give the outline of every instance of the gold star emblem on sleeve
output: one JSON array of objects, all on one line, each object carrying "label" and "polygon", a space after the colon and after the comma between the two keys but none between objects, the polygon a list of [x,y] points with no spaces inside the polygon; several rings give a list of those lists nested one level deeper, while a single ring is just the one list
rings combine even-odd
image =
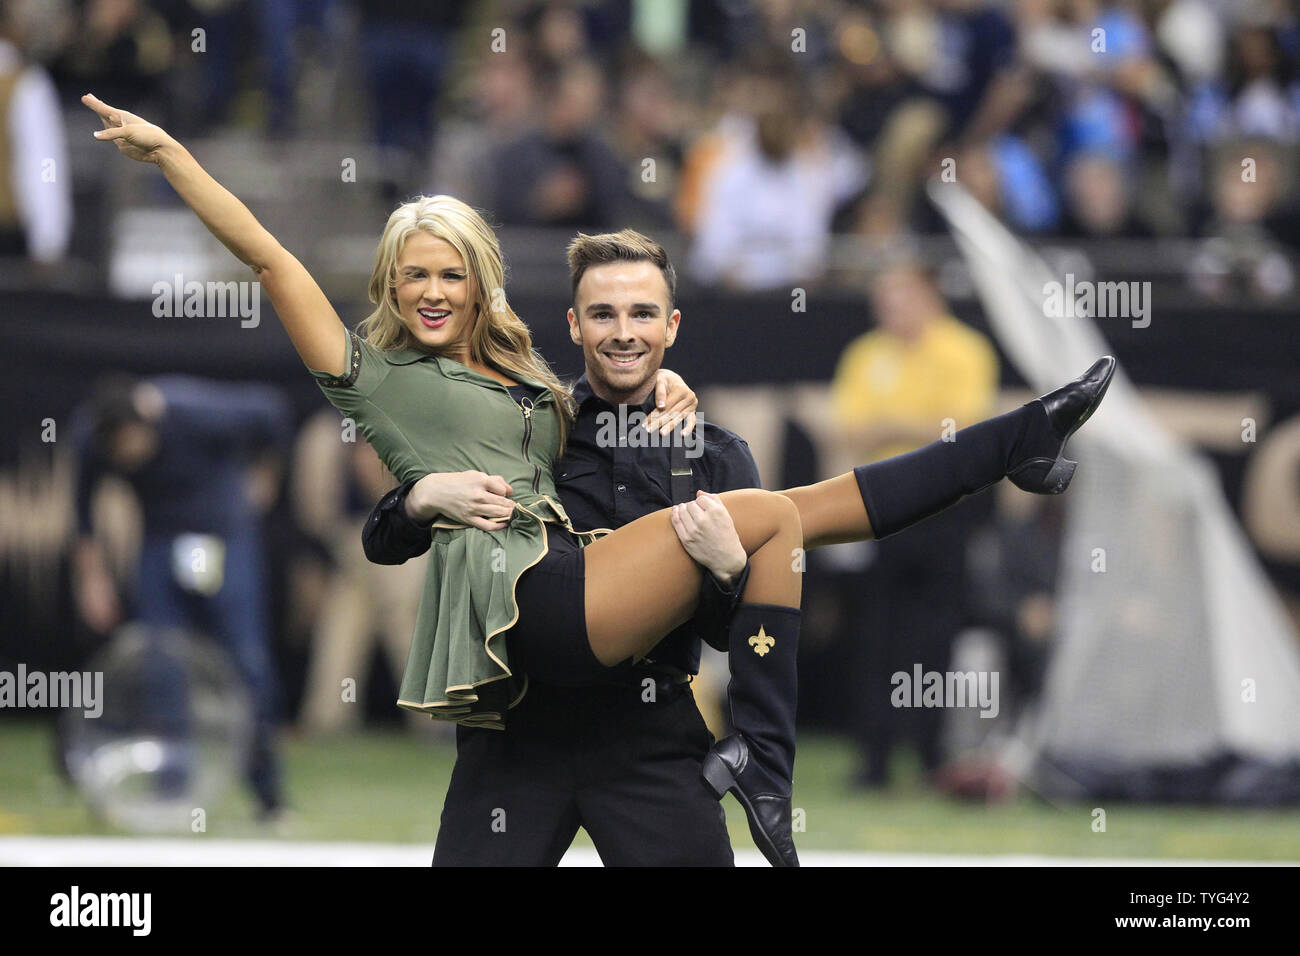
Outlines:
[{"label": "gold star emblem on sleeve", "polygon": [[748,638],[748,643],[753,649],[756,654],[761,657],[766,655],[775,643],[775,639],[766,633],[762,625],[760,624],[759,633]]}]

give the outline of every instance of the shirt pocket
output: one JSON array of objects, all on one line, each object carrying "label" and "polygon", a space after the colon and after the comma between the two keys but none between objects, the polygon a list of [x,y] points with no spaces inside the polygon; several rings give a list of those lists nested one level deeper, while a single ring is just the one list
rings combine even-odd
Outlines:
[{"label": "shirt pocket", "polygon": [[560,490],[566,485],[576,484],[580,483],[589,485],[600,468],[593,462],[576,462],[569,464],[564,464],[555,470],[554,475],[557,486]]}]

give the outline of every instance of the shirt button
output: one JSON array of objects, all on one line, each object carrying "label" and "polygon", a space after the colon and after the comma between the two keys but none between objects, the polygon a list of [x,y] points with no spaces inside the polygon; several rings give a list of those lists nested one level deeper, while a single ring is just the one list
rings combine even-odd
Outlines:
[{"label": "shirt button", "polygon": [[617,491],[621,493],[626,491],[626,484],[617,484]]}]

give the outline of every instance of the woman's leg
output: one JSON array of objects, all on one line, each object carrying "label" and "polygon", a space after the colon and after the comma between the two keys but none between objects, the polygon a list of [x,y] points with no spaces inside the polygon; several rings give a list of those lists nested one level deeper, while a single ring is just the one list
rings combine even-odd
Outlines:
[{"label": "woman's leg", "polygon": [[1031,402],[1012,412],[976,424],[955,433],[952,440],[934,442],[916,450],[858,468],[822,482],[778,492],[794,501],[800,513],[805,548],[885,536],[916,523],[999,481],[1025,454],[1025,450],[1051,441],[1049,419],[1041,407]]},{"label": "woman's leg", "polygon": [[[717,797],[734,792],[745,810],[755,843],[774,866],[798,866],[792,835],[791,797],[794,759],[801,579],[798,551],[802,545],[799,508],[788,497],[755,489],[720,494],[749,558],[749,577],[728,631],[730,678],[728,697],[732,735],[716,743],[704,760],[701,776]],[[585,548],[585,597],[588,638],[597,659],[609,666],[650,650],[668,631],[689,619],[698,600],[702,571],[682,548],[666,510],[639,519]]]},{"label": "woman's leg", "polygon": [[[608,667],[634,656],[645,654],[671,631],[691,618],[697,604],[703,570],[684,550],[672,526],[668,508],[643,517],[590,544],[584,551],[586,572],[585,603],[588,638],[595,656]],[[795,554],[802,545],[800,516],[797,508],[787,497],[754,488],[723,493],[720,497],[727,508],[738,535],[750,559],[750,573],[742,596],[745,603],[798,608],[801,595],[801,579]]]},{"label": "woman's leg", "polygon": [[885,536],[910,526],[1001,480],[1027,455],[1025,449],[1053,444],[1047,414],[1034,402],[1016,410],[958,431],[951,440],[933,442],[916,450],[858,468],[822,482],[779,492],[794,501],[799,510],[806,548]]},{"label": "woman's leg", "polygon": [[1009,413],[991,418],[956,432],[950,440],[937,441],[905,454],[860,467],[820,483],[779,492],[793,500],[799,509],[805,548],[890,535],[937,513],[1007,477],[1024,490],[1042,494],[1060,494],[1068,484],[1076,464],[1063,456],[1066,441],[1091,415],[1106,392],[1115,367],[1115,360],[1108,356],[1097,362],[1080,378]]},{"label": "woman's leg", "polygon": [[[796,549],[889,534],[928,516],[1008,475],[1023,489],[1058,494],[1068,482],[1074,464],[1063,458],[1064,442],[1093,411],[1107,387],[1115,363],[1108,356],[1077,381],[1013,412],[959,431],[954,442],[943,442],[813,485],[774,494],[755,490],[727,492],[721,496],[750,560],[750,576],[729,632],[731,680],[728,693],[734,734],[716,743],[704,761],[702,776],[716,794],[735,793],[745,809],[756,844],[774,866],[798,866],[791,821],[800,582]],[[665,634],[688,619],[696,606],[702,571],[681,547],[666,510],[639,519],[589,546],[585,552],[585,609],[589,641],[597,658],[608,667],[649,651]]]},{"label": "woman's leg", "polygon": [[[743,602],[798,608],[801,591],[796,549],[883,536],[898,531],[1010,476],[1020,487],[1041,493],[1060,493],[1068,482],[1074,463],[1063,458],[1065,442],[1099,405],[1114,372],[1115,360],[1107,355],[1078,379],[1011,412],[959,430],[953,437],[822,482],[773,494],[755,488],[721,494],[751,564]],[[649,651],[665,634],[689,619],[697,604],[702,569],[684,552],[665,509],[634,521],[585,548],[585,609],[589,641],[598,659],[608,667]]]},{"label": "woman's leg", "polygon": [[933,515],[1004,478],[1016,460],[1023,436],[1037,440],[1046,429],[1046,415],[1034,405],[1026,405],[1011,413],[993,418],[957,432],[953,441],[937,441],[916,450],[858,468],[822,482],[777,492],[791,499],[799,510],[805,549],[889,535]]},{"label": "woman's leg", "polygon": [[853,471],[814,484],[780,491],[776,494],[789,498],[797,506],[804,538],[803,548],[809,549],[832,544],[865,540],[875,537],[858,482]]}]

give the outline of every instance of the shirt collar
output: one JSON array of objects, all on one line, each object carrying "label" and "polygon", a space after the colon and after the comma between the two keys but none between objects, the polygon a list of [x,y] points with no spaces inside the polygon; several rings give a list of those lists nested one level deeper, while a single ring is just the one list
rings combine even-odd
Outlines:
[{"label": "shirt collar", "polygon": [[430,353],[411,347],[403,347],[385,350],[383,354],[386,361],[394,365],[406,365],[425,359],[437,358]]},{"label": "shirt collar", "polygon": [[[574,384],[572,391],[574,399],[579,407],[583,406],[589,400],[601,403],[612,408],[613,404],[595,394],[590,385],[586,372]],[[652,389],[646,400],[635,407],[648,414],[654,410],[655,405],[654,401],[655,397]]]},{"label": "shirt collar", "polygon": [[[406,365],[425,360],[433,361],[445,377],[475,382],[479,384],[505,386],[491,378],[471,369],[458,361],[440,356],[414,347],[407,346],[383,351],[385,360],[394,365]],[[515,373],[510,374],[521,383],[540,388],[547,386],[531,377]]]},{"label": "shirt collar", "polygon": [[572,390],[572,394],[576,404],[580,406],[590,399],[596,397],[589,383],[587,374],[584,372],[580,378],[574,383]]}]

